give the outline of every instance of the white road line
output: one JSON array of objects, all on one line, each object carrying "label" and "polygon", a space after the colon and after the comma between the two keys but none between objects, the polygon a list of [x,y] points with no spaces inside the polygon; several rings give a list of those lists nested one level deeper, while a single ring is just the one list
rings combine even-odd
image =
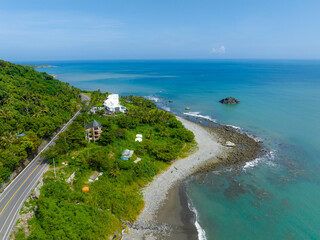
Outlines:
[{"label": "white road line", "polygon": [[[25,189],[22,194],[16,202],[14,206],[12,208],[9,214],[10,217],[13,210],[17,210],[16,211],[14,215],[16,217],[13,217],[6,232],[5,231],[4,239],[6,239],[6,235],[9,233],[12,228],[13,227],[10,227],[15,219],[17,218],[17,213],[19,216],[19,212],[21,208],[24,203],[24,201],[21,202],[20,201],[20,199],[24,197],[26,198],[30,195],[29,194],[25,195],[26,190],[27,192],[32,190],[38,182],[42,174],[44,169],[48,167],[48,164],[46,164],[47,166],[42,167],[41,171],[36,175],[36,181],[34,182],[33,183],[34,179],[32,180],[31,181]],[[2,232],[4,227],[9,219],[8,217],[7,219],[4,223],[2,229],[1,227],[0,233]],[[20,206],[18,209],[15,209],[18,203],[20,202]],[[31,189],[30,186],[30,185],[32,185]]]},{"label": "white road line", "polygon": [[[12,211],[16,210],[17,211],[19,212],[20,208],[19,210],[15,209],[16,206],[19,202],[22,197],[25,197],[25,192],[27,191],[31,191],[30,186],[30,185],[34,184],[34,180],[33,178],[25,188],[21,195],[16,202],[13,207],[12,207],[8,216],[11,216]],[[2,232],[4,227],[5,227],[5,225],[9,219],[10,218],[7,218],[2,227],[0,231],[0,233]],[[36,174],[36,179],[38,179],[42,173],[41,171]],[[45,166],[40,169],[42,170],[47,166]],[[37,180],[36,183],[38,182]]]},{"label": "white road line", "polygon": [[[36,177],[32,179],[12,208],[9,215],[10,217],[12,212],[16,207],[16,206],[22,198],[25,198],[21,202],[18,208],[14,214],[12,219],[4,236],[4,239],[8,239],[6,237],[9,232],[9,237],[11,232],[13,228],[13,222],[16,222],[19,215],[19,212],[24,203],[26,198],[30,195],[31,192],[34,188],[45,171],[45,169],[49,167],[49,163],[45,163],[44,165],[39,171],[36,175]],[[43,151],[47,150],[54,141],[58,138],[59,134],[65,130],[69,125],[79,114],[81,110],[80,108],[74,115],[62,128],[49,142],[37,155],[28,165],[28,166],[23,169],[8,185],[4,190],[0,196],[1,200],[2,200],[6,197],[9,192],[8,188],[14,189],[15,186],[17,182],[16,180],[19,179],[24,179],[24,175],[27,169],[29,169],[33,166],[37,159]],[[0,231],[0,233],[2,232],[4,227],[9,219],[10,218],[7,218],[2,227]],[[30,191],[29,192],[26,196],[25,193],[26,191]],[[90,102],[90,98],[86,96],[88,100]],[[29,186],[32,185],[31,189]]]},{"label": "white road line", "polygon": [[[40,155],[43,151],[47,150],[47,149],[49,146],[58,136],[74,119],[80,112],[81,108],[62,128],[49,142],[39,153],[28,165],[28,166],[24,168],[22,172],[15,177],[4,190],[0,196],[1,200],[7,195],[7,191],[5,190],[9,189],[14,182],[16,182],[16,179],[22,178],[19,176],[24,176],[20,174],[22,174],[26,171],[25,170],[29,169],[32,164]],[[15,185],[12,186],[15,187]]]}]

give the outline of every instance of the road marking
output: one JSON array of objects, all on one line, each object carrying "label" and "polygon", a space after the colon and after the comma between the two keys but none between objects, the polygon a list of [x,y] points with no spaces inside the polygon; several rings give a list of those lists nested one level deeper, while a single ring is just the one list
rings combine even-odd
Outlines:
[{"label": "road marking", "polygon": [[[9,185],[10,186],[14,183],[13,187],[14,186],[15,186],[16,181],[19,177],[23,176],[22,174],[31,166],[35,159],[37,159],[43,151],[46,151],[52,142],[55,141],[60,134],[60,133],[64,131],[67,126],[78,116],[81,110],[81,109],[70,119],[69,120],[60,130],[47,144],[38,154],[33,160],[31,160],[29,164],[18,174],[16,178],[13,179],[3,191],[1,195],[0,193],[0,201],[5,198],[8,193],[10,193],[6,190],[9,189]],[[0,214],[1,216],[1,212]]]},{"label": "road marking", "polygon": [[[6,237],[9,231],[9,234],[12,230],[12,229],[14,226],[13,222],[16,221],[19,214],[19,212],[24,203],[24,201],[26,200],[21,201],[19,207],[16,209],[15,208],[16,206],[19,202],[21,198],[25,198],[26,199],[28,196],[29,195],[25,196],[24,194],[27,190],[27,192],[32,190],[38,182],[42,175],[42,172],[46,170],[49,166],[47,165],[48,166],[44,166],[36,176],[36,181],[33,182],[31,181],[28,186],[27,186],[18,200],[10,212],[9,215],[10,217],[13,210],[16,210],[13,217],[9,224],[8,228],[4,235],[4,238],[1,240],[5,240],[8,238]],[[0,236],[1,236],[3,228],[4,228],[8,220],[10,220],[11,219],[7,218],[4,223],[3,226],[0,231]],[[31,185],[31,189],[30,187]]]},{"label": "road marking", "polygon": [[19,187],[9,200],[4,207],[0,213],[0,215],[2,214],[5,209],[12,199],[20,189],[25,183],[34,172],[40,165],[45,159],[43,159],[29,175],[25,180]]},{"label": "road marking", "polygon": [[[45,166],[37,173],[36,177],[36,181],[33,179],[25,189],[20,197],[17,201],[16,203],[11,210],[9,214],[9,216],[13,216],[10,214],[15,210],[17,212],[15,212],[11,221],[10,220],[10,218],[7,218],[4,223],[0,231],[0,237],[3,237],[2,240],[6,240],[7,238],[7,234],[11,232],[13,227],[14,227],[14,224],[12,224],[15,220],[16,222],[19,215],[19,212],[24,203],[25,200],[28,196],[29,195],[25,196],[25,193],[31,191],[35,186],[38,182],[42,175],[42,172],[46,170],[48,168],[48,164],[47,166]],[[1,236],[3,228],[4,228],[8,220],[9,222],[10,221],[7,231],[5,232],[4,236]],[[19,202],[21,198],[26,198],[22,201],[21,201],[19,206],[16,210],[16,206]],[[31,185],[31,189],[30,187]]]}]

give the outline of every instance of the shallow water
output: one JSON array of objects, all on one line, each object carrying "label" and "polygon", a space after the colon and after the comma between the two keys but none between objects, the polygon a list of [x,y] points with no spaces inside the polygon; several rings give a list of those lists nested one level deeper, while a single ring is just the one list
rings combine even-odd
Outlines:
[{"label": "shallow water", "polygon": [[[267,157],[248,163],[243,171],[237,174],[228,172],[210,173],[203,177],[195,176],[188,184],[187,191],[193,205],[197,209],[199,224],[205,231],[206,239],[320,239],[320,180],[319,176],[320,166],[320,61],[227,61],[188,61],[108,61],[86,62],[48,62],[42,63],[58,66],[54,68],[38,69],[55,75],[61,80],[83,89],[92,90],[99,89],[124,95],[131,94],[147,96],[159,99],[157,104],[167,110],[182,114],[186,112],[185,107],[191,107],[191,113],[209,117],[222,123],[237,126],[263,139],[265,147],[271,152]],[[219,100],[232,95],[242,102],[238,105],[229,106],[220,104]],[[167,101],[174,100],[173,104]]]}]

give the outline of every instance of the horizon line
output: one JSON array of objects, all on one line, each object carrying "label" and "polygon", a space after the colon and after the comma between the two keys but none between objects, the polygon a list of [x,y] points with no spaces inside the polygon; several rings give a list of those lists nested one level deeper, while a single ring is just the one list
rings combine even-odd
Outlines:
[{"label": "horizon line", "polygon": [[109,58],[111,59],[105,58],[107,59],[57,59],[53,60],[48,59],[32,60],[8,60],[0,59],[1,60],[18,63],[29,62],[72,62],[78,62],[93,61],[91,62],[98,61],[199,61],[204,60],[209,61],[207,60],[214,61],[222,61],[243,60],[251,60],[264,61],[262,60],[269,61],[276,61],[274,60],[281,61],[319,61],[320,59],[320,58],[140,58],[132,59],[134,58],[113,59]]}]

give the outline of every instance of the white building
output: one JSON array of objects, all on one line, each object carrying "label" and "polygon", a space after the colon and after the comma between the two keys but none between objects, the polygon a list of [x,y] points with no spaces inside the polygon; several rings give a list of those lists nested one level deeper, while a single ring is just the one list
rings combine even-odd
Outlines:
[{"label": "white building", "polygon": [[126,108],[120,105],[119,99],[119,95],[117,94],[112,94],[107,97],[107,98],[104,102],[104,106],[108,111],[115,112],[123,112],[127,109]]}]

